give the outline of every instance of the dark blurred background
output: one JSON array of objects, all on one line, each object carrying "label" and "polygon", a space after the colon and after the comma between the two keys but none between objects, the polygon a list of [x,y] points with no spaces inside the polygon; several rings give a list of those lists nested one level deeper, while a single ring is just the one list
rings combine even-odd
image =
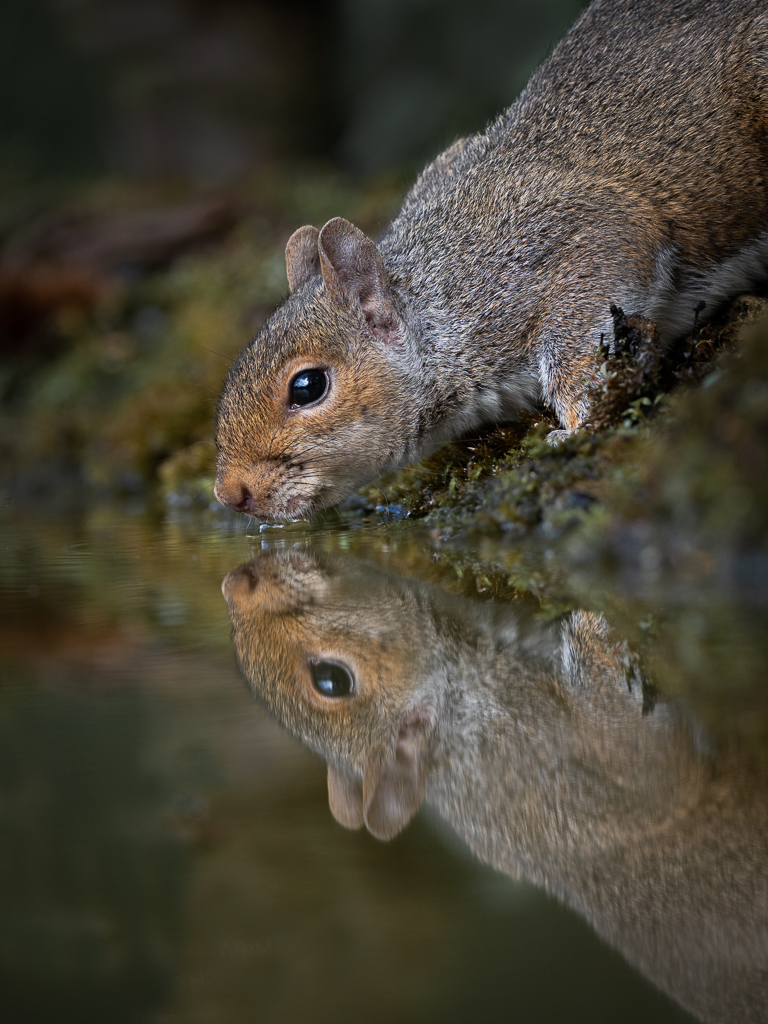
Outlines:
[{"label": "dark blurred background", "polygon": [[477,128],[516,97],[531,71],[565,31],[583,5],[574,0],[350,0],[4,0],[0,6],[0,169],[5,177],[112,174],[143,178],[175,176],[206,184],[225,184],[274,159],[327,159],[352,172],[370,173],[394,166],[413,168],[457,135]]}]

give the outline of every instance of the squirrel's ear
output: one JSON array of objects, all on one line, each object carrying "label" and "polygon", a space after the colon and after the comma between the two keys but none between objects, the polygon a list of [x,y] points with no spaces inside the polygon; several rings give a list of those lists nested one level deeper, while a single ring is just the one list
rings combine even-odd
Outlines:
[{"label": "squirrel's ear", "polygon": [[372,835],[381,840],[391,839],[404,828],[419,809],[425,793],[427,750],[427,719],[416,713],[402,724],[394,752],[373,761],[365,771],[363,783],[363,808],[365,824]]},{"label": "squirrel's ear", "polygon": [[342,218],[337,217],[327,222],[320,232],[318,243],[321,270],[324,283],[331,295],[339,301],[359,305],[369,324],[376,333],[383,336],[391,335],[397,330],[398,322],[395,297],[390,285],[382,257],[375,243],[353,224]]},{"label": "squirrel's ear", "polygon": [[315,227],[307,225],[300,228],[292,234],[287,243],[285,253],[287,274],[290,292],[293,293],[301,287],[312,277],[320,272],[320,259],[318,249],[318,242],[319,232]]},{"label": "squirrel's ear", "polygon": [[329,764],[327,777],[328,785],[329,805],[331,812],[338,823],[349,829],[360,829],[364,823],[362,784],[357,778],[334,766]]}]

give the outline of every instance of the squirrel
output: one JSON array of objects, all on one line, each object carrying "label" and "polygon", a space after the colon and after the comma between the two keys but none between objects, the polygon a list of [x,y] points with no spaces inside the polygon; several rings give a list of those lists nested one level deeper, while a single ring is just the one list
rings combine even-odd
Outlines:
[{"label": "squirrel", "polygon": [[479,134],[458,140],[423,171],[378,243],[342,217],[296,230],[286,245],[289,297],[232,366],[219,401],[216,434],[218,458],[215,492],[219,502],[265,520],[299,519],[339,502],[365,482],[428,455],[436,445],[487,425],[548,407],[562,426],[550,435],[554,442],[586,422],[596,348],[612,334],[611,304],[655,322],[664,347],[692,328],[695,309],[711,309],[768,277],[768,12],[762,0],[595,0],[536,72],[516,102]]},{"label": "squirrel", "polygon": [[292,549],[267,553],[229,573],[223,582],[240,666],[256,697],[283,725],[327,761],[329,806],[338,823],[389,840],[408,824],[423,802],[432,807],[482,860],[502,872],[542,887],[587,920],[600,936],[664,991],[709,1024],[768,1022],[768,778],[732,736],[715,743],[680,703],[659,699],[649,711],[638,678],[628,679],[615,638],[598,615],[578,611],[544,622],[532,606],[472,602],[416,580],[398,578],[367,563]]}]

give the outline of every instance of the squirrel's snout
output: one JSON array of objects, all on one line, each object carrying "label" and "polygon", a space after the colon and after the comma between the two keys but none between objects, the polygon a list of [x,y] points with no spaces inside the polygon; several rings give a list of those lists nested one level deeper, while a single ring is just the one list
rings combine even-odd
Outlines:
[{"label": "squirrel's snout", "polygon": [[255,463],[251,468],[220,468],[214,491],[216,499],[222,504],[235,510],[260,519],[299,518],[310,513],[313,508],[313,493],[310,487],[303,486],[300,491],[286,479],[283,466],[278,462]]},{"label": "squirrel's snout", "polygon": [[254,498],[243,482],[230,479],[216,480],[214,488],[214,495],[219,502],[238,511],[246,512],[250,511],[249,505]]}]

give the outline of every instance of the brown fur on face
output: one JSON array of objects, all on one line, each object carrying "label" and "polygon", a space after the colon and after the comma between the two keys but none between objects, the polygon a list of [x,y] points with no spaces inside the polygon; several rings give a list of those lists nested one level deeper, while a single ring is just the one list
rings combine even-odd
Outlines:
[{"label": "brown fur on face", "polygon": [[[404,827],[425,799],[485,861],[500,870],[541,885],[586,918],[597,932],[654,982],[706,1022],[721,1024],[765,1021],[768,1008],[768,786],[733,749],[716,751],[680,708],[660,702],[644,715],[642,691],[628,684],[603,621],[581,611],[547,624],[521,608],[472,603],[411,580],[399,580],[369,565],[342,559],[322,561],[303,551],[263,556],[231,572],[224,583],[239,661],[254,692],[278,719],[328,761],[329,806],[340,824],[389,839]],[[346,697],[324,697],[314,690],[306,667],[312,658],[332,659],[353,671],[356,690]]]},{"label": "brown fur on face", "polygon": [[[234,366],[219,405],[217,440],[218,451],[217,496],[226,504],[240,505],[244,491],[249,494],[244,511],[266,519],[303,518],[315,508],[332,505],[368,478],[372,462],[383,467],[400,457],[392,422],[398,388],[396,374],[370,343],[364,321],[338,305],[322,291],[311,296],[313,308],[325,310],[321,315],[293,319],[291,307],[283,307]],[[300,370],[322,368],[330,379],[328,394],[318,406],[290,408],[289,385]],[[394,442],[388,447],[385,439],[392,433]],[[270,352],[278,353],[275,358],[264,358]]]}]

